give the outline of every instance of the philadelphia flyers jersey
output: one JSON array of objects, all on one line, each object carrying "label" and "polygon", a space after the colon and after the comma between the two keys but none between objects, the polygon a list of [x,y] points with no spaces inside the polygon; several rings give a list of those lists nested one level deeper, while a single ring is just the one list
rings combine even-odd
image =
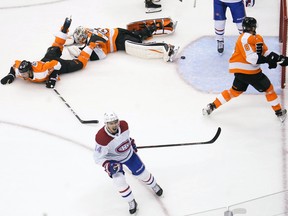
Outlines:
[{"label": "philadelphia flyers jersey", "polygon": [[[32,63],[33,77],[34,78],[29,78],[25,79],[28,80],[32,82],[43,82],[49,79],[50,74],[55,70],[59,70],[61,68],[61,64],[57,61],[56,60],[52,60],[47,62],[38,61],[30,62]],[[18,69],[20,65],[21,61],[20,60],[16,60],[14,65],[13,66],[15,73],[17,77],[22,78],[21,74]]]},{"label": "philadelphia flyers jersey", "polygon": [[123,163],[130,159],[133,153],[133,147],[132,149],[129,133],[130,135],[128,124],[126,121],[120,121],[119,124],[119,128],[117,134],[113,135],[107,130],[106,126],[102,127],[98,132],[95,137],[96,145],[94,153],[94,159],[97,164],[102,165],[107,161],[114,160]]},{"label": "philadelphia flyers jersey", "polygon": [[254,35],[249,33],[242,33],[238,38],[235,46],[234,51],[229,61],[229,72],[233,73],[254,74],[258,73],[262,70],[261,69],[259,64],[257,64],[258,58],[258,56],[256,52],[256,44],[259,43],[263,43],[262,55],[267,56],[270,52],[267,47],[263,40],[262,36],[258,35],[259,34]]}]

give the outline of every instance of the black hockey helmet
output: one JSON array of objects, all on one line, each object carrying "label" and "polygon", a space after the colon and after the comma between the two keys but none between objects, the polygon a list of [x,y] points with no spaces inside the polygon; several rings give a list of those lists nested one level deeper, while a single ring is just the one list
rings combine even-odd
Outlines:
[{"label": "black hockey helmet", "polygon": [[256,19],[252,17],[245,17],[242,22],[243,32],[252,32],[250,31],[254,32],[256,31],[257,23]]},{"label": "black hockey helmet", "polygon": [[31,71],[32,71],[32,66],[31,62],[24,60],[20,63],[20,65],[18,69],[20,73],[25,73]]}]

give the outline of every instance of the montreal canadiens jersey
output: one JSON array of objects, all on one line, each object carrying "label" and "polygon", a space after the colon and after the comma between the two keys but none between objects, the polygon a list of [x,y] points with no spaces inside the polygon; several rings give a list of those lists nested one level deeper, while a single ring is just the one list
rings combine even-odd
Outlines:
[{"label": "montreal canadiens jersey", "polygon": [[112,160],[117,161],[122,163],[127,161],[131,157],[133,153],[133,149],[131,145],[129,128],[128,127],[128,123],[125,121],[121,121],[120,120],[119,125],[118,133],[114,135],[109,132],[106,127],[107,126],[102,127],[98,132],[95,137],[96,144],[94,152],[94,159],[97,164],[102,165],[107,161],[111,161]]}]

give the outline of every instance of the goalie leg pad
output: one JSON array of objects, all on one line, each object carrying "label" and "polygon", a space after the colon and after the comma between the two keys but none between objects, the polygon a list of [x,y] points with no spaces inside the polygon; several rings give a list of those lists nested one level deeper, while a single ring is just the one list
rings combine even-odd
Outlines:
[{"label": "goalie leg pad", "polygon": [[175,23],[172,19],[168,17],[166,18],[149,19],[145,20],[137,21],[127,24],[127,30],[134,31],[141,30],[148,27],[147,26],[157,25],[155,26],[157,27],[156,31],[152,34],[157,35],[170,34],[174,32],[177,24],[177,20]]},{"label": "goalie leg pad", "polygon": [[172,62],[174,59],[178,51],[179,47],[176,48],[175,46],[164,43],[150,42],[152,43],[138,43],[130,41],[126,40],[128,41],[125,41],[125,47],[126,53],[136,57],[152,59],[161,58],[166,62]]},{"label": "goalie leg pad", "polygon": [[165,47],[168,44],[162,43],[138,43],[130,41],[125,41],[125,47],[126,53],[137,57],[151,59],[162,58],[164,57]]}]

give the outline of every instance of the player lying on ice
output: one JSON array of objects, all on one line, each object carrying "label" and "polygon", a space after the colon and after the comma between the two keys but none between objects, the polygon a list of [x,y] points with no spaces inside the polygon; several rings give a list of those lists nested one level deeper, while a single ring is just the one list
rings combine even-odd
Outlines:
[{"label": "player lying on ice", "polygon": [[39,83],[42,82],[46,82],[46,88],[54,88],[57,79],[59,79],[58,75],[72,72],[77,71],[82,69],[86,66],[92,52],[96,45],[93,41],[97,40],[96,35],[92,36],[87,45],[79,54],[77,58],[70,60],[65,60],[61,58],[62,53],[66,40],[68,36],[67,34],[72,21],[71,18],[66,18],[64,23],[59,32],[55,35],[55,39],[51,47],[48,48],[46,53],[44,57],[39,61],[16,60],[14,64],[10,69],[10,73],[0,80],[3,85],[12,83],[16,77],[18,77],[28,81]]},{"label": "player lying on ice", "polygon": [[166,43],[150,42],[143,43],[143,41],[153,37],[153,35],[159,35],[170,34],[174,32],[177,22],[173,22],[170,18],[161,18],[157,19],[138,21],[134,22],[127,25],[127,29],[119,28],[88,28],[81,26],[77,27],[74,32],[66,42],[67,48],[70,53],[73,57],[78,57],[82,49],[86,47],[92,34],[96,34],[99,38],[96,42],[97,45],[94,49],[89,60],[99,60],[105,58],[108,53],[112,53],[121,50],[126,51],[128,54],[142,58],[163,58],[164,61],[169,62],[173,61],[179,48]]}]

